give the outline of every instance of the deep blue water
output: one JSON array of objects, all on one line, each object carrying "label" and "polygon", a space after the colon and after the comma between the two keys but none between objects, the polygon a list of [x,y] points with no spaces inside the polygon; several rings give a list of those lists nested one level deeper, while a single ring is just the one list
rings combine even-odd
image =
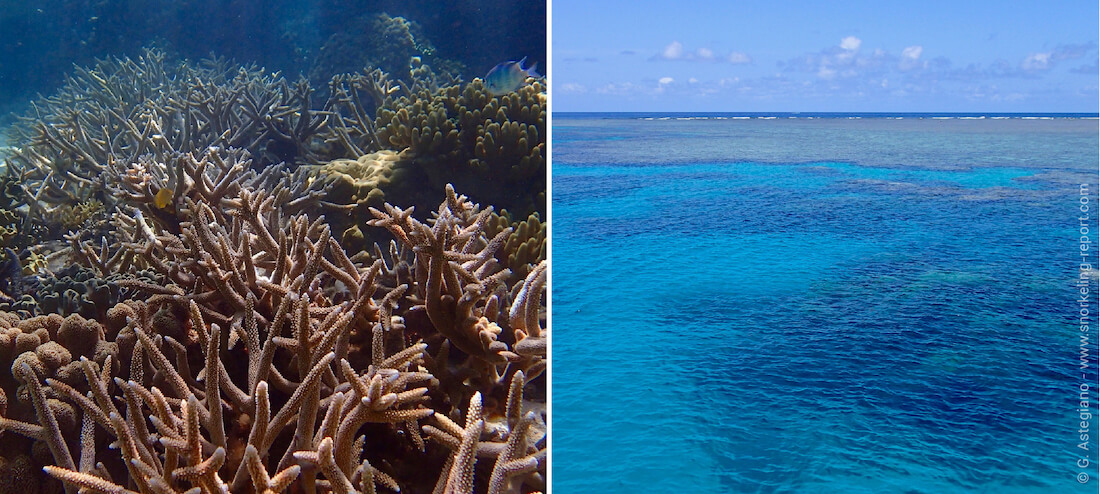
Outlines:
[{"label": "deep blue water", "polygon": [[[1098,419],[1089,415],[1089,451],[1080,450],[1080,384],[1088,382],[1088,407],[1097,410],[1095,270],[1086,274],[1090,330],[1084,372],[1079,357],[1080,201],[1089,201],[1087,240],[1096,245],[1098,123],[1096,119],[822,118],[661,120],[662,115],[555,115],[552,156],[553,294],[552,480],[555,492],[694,492],[997,493],[1096,492]],[[1079,472],[1094,476],[1086,485],[1076,482]]]}]

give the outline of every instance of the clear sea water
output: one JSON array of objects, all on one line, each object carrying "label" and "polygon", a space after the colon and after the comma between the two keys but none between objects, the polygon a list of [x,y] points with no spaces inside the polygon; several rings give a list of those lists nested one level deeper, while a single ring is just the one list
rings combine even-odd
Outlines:
[{"label": "clear sea water", "polygon": [[[1097,407],[1095,270],[1085,274],[1089,330],[1083,371],[1079,322],[1080,201],[1088,200],[1087,240],[1096,247],[1098,122],[1095,118],[913,115],[730,116],[554,114],[552,154],[553,323],[552,479],[555,492],[726,493],[730,492],[993,493],[1096,492],[1098,418],[1088,415],[1089,440],[1081,441],[1080,385],[1094,414]],[[1081,472],[1093,477],[1079,485]]]}]

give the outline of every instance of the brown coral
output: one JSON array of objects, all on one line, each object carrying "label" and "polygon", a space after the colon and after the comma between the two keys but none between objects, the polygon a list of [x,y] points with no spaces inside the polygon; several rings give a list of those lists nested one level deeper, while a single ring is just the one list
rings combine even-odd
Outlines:
[{"label": "brown coral", "polygon": [[[457,180],[494,202],[504,198],[478,182],[497,180],[493,188],[537,188],[545,145],[545,98],[538,83],[501,98],[489,98],[479,84],[441,88],[431,81],[394,86],[374,72],[353,92],[341,91],[338,79],[323,110],[310,110],[310,88],[250,69],[213,73],[209,79],[166,76],[164,60],[115,60],[77,73],[91,93],[69,86],[66,94],[89,96],[85,115],[59,110],[28,128],[33,145],[13,160],[30,180],[26,190],[41,213],[106,190],[112,218],[104,235],[70,234],[65,254],[102,276],[150,269],[158,278],[119,280],[118,286],[144,295],[90,318],[55,315],[26,319],[0,313],[0,355],[12,374],[0,377],[2,441],[46,467],[32,469],[35,484],[96,492],[222,492],[226,491],[373,492],[378,488],[419,492],[432,488],[422,471],[437,472],[454,491],[527,492],[543,488],[545,443],[538,415],[523,414],[517,396],[545,370],[546,342],[543,296],[547,268],[532,252],[542,230],[537,216],[513,242],[511,226],[490,227],[491,211],[456,193],[449,182]],[[346,215],[350,224],[395,237],[388,250],[375,246],[375,257],[341,243],[351,230],[317,214]],[[380,141],[398,149],[353,161],[332,162],[330,158],[378,150]],[[370,118],[357,92],[373,90],[380,120]],[[429,214],[419,219],[390,203],[421,206],[433,195]],[[263,165],[275,159],[309,165],[294,173]],[[376,205],[369,226],[347,213]],[[517,208],[539,209],[535,192]],[[51,112],[69,104],[60,98],[49,102]],[[165,84],[162,92],[146,92],[156,80]],[[114,94],[132,82],[137,94]],[[428,177],[436,188],[411,187]],[[412,75],[429,70],[413,61]],[[504,267],[515,259],[517,274]],[[488,454],[496,462],[474,461]]]},{"label": "brown coral", "polygon": [[[369,492],[376,485],[420,489],[423,476],[386,460],[386,454],[400,454],[402,464],[420,463],[437,470],[448,470],[438,446],[425,445],[420,423],[431,416],[449,416],[479,390],[495,397],[485,405],[496,414],[504,413],[503,395],[541,372],[543,353],[515,353],[510,346],[524,326],[510,324],[511,290],[494,255],[511,230],[487,238],[483,231],[490,214],[448,188],[435,217],[424,224],[388,203],[376,223],[390,231],[402,246],[383,259],[350,258],[325,223],[302,214],[284,215],[276,195],[245,184],[249,177],[217,164],[219,181],[208,181],[202,167],[190,166],[181,174],[189,184],[177,210],[178,223],[151,221],[138,212],[116,214],[116,226],[129,240],[114,254],[77,243],[72,248],[105,269],[147,266],[166,278],[165,286],[129,280],[120,284],[150,294],[146,301],[119,305],[107,312],[104,329],[76,319],[41,318],[15,331],[52,351],[67,349],[72,334],[95,334],[94,360],[87,358],[88,348],[72,348],[80,368],[30,352],[16,364],[26,398],[34,401],[40,387],[72,405],[92,431],[77,452],[55,437],[70,422],[63,410],[45,405],[17,411],[1,428],[47,442],[55,464],[45,471],[66,484],[96,490],[129,489],[144,492],[198,488],[202,491],[287,488]],[[122,461],[95,468],[97,433],[120,445]],[[452,347],[468,355],[468,364],[457,369],[444,354]],[[406,329],[405,318],[418,320],[425,313],[433,328]],[[515,310],[526,315],[541,299],[530,297]],[[212,150],[206,159],[213,166],[220,151]],[[411,264],[399,259],[414,253]],[[491,475],[484,470],[479,485]]]}]

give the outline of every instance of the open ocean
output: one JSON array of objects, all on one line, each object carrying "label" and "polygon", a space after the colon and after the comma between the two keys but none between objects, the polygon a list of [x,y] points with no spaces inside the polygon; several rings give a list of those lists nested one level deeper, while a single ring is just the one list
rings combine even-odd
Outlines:
[{"label": "open ocean", "polygon": [[[559,492],[727,493],[731,492],[896,493],[1096,493],[1098,478],[1079,484],[1078,474],[1095,475],[1100,421],[1079,411],[1082,399],[1095,411],[1097,402],[1096,346],[1081,341],[1096,341],[1096,290],[1098,123],[1094,115],[818,115],[554,114],[552,151],[553,291],[553,486]],[[1093,271],[1080,271],[1082,241],[1086,247]]]}]

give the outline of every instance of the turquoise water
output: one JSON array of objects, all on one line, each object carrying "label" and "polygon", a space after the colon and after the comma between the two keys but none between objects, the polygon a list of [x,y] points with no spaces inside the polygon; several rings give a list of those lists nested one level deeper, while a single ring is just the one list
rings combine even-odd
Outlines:
[{"label": "turquoise water", "polygon": [[[1078,309],[1080,183],[1090,184],[1085,197],[1096,207],[1097,120],[832,120],[660,121],[620,118],[560,118],[555,114],[553,141],[553,484],[556,492],[816,492],[995,493],[1095,492],[1097,479],[1078,485],[1076,474],[1095,472],[1097,419],[1090,417],[1089,453],[1078,449],[1080,383],[1092,383],[1085,396],[1096,409],[1095,337],[1081,373]],[[1075,466],[1084,457],[1091,467]]]}]

